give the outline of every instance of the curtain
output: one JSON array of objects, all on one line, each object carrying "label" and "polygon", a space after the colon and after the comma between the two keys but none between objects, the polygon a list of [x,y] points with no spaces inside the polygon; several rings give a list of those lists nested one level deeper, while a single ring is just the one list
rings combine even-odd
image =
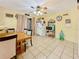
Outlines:
[{"label": "curtain", "polygon": [[17,25],[16,32],[24,32],[25,20],[25,15],[16,15],[17,21]]}]

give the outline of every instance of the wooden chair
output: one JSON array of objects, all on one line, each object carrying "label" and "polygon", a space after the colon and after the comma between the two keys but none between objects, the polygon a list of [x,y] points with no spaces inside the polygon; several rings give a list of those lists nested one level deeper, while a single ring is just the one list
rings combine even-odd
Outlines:
[{"label": "wooden chair", "polygon": [[8,28],[7,31],[7,33],[14,32],[15,32],[15,28]]},{"label": "wooden chair", "polygon": [[[24,31],[26,34],[32,36],[32,30],[26,29],[25,27]],[[30,43],[32,47],[32,40],[30,40]],[[29,41],[29,39],[27,42],[28,45]]]},{"label": "wooden chair", "polygon": [[24,29],[24,32],[28,35],[32,36],[32,30],[26,29]]}]

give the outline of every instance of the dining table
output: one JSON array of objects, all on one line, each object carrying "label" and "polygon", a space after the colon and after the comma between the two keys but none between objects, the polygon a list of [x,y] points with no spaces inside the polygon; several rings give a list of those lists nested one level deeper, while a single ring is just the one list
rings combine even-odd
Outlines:
[{"label": "dining table", "polygon": [[32,47],[32,36],[28,35],[23,32],[18,32],[16,33],[17,35],[17,42],[20,41],[26,40],[30,40],[31,45]]},{"label": "dining table", "polygon": [[[0,42],[2,43],[2,42],[7,42],[14,39],[13,38],[16,38],[15,41],[13,41],[15,44],[12,43],[12,45],[14,45],[12,46],[13,47],[12,49],[13,49],[12,51],[14,51],[15,50],[16,51],[16,53],[15,52],[16,56],[23,53],[23,52],[26,52],[27,41],[29,40],[30,41],[30,45],[32,46],[33,44],[32,44],[32,36],[28,35],[25,33],[24,32],[9,32],[9,33],[0,33]],[[9,43],[11,43],[9,42],[8,44],[6,44],[7,45],[7,49],[10,44]],[[5,50],[6,52],[8,51]],[[2,46],[2,44],[0,46]],[[15,46],[15,47],[13,47],[13,46]],[[10,50],[9,48],[8,50]],[[13,52],[14,55],[14,52]],[[14,48],[16,48],[14,49]],[[1,48],[1,47],[0,48]],[[16,50],[15,49],[16,49]]]},{"label": "dining table", "polygon": [[22,53],[25,52],[26,52],[26,45],[27,43],[26,44],[27,40],[30,40],[31,47],[33,45],[32,42],[32,36],[25,34],[27,33],[20,32],[15,33],[17,34],[17,51],[16,49],[17,55]]}]

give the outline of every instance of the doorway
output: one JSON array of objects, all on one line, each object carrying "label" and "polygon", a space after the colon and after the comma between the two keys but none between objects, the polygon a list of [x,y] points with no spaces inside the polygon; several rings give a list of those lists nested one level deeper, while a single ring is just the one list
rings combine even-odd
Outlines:
[{"label": "doorway", "polygon": [[27,18],[26,22],[25,23],[26,27],[25,25],[24,31],[27,35],[31,35],[32,37],[32,18]]},{"label": "doorway", "polygon": [[55,21],[48,21],[48,26],[46,28],[47,32],[47,36],[55,38],[55,27],[56,29],[55,25]]},{"label": "doorway", "polygon": [[44,19],[45,18],[38,18],[36,22],[36,35],[41,36],[46,36],[46,25]]}]

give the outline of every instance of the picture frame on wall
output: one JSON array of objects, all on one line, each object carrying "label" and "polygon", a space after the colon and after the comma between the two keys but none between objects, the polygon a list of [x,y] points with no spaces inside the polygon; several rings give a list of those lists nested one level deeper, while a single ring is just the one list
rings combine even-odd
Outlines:
[{"label": "picture frame on wall", "polygon": [[66,19],[65,22],[65,24],[71,24],[71,19]]},{"label": "picture frame on wall", "polygon": [[65,19],[66,28],[67,27],[71,27],[71,19]]}]

